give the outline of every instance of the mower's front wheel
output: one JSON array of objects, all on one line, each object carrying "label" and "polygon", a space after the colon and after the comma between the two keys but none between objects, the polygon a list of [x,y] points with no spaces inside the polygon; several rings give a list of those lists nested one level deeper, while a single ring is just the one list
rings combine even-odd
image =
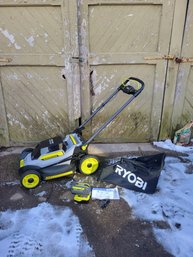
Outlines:
[{"label": "mower's front wheel", "polygon": [[80,172],[86,175],[90,175],[97,171],[97,170],[99,166],[99,159],[95,156],[91,155],[87,155],[83,157],[80,161],[79,168]]},{"label": "mower's front wheel", "polygon": [[39,172],[34,170],[29,170],[25,172],[21,175],[21,176],[20,180],[21,184],[24,188],[31,189],[36,187],[40,184],[41,180],[41,177]]}]

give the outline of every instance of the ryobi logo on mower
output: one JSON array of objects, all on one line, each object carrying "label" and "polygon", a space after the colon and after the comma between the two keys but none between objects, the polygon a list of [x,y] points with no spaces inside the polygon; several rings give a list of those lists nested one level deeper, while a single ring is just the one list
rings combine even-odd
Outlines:
[{"label": "ryobi logo on mower", "polygon": [[137,187],[143,189],[141,190],[145,190],[147,185],[147,182],[146,182],[141,178],[130,171],[128,171],[119,165],[116,165],[115,173],[116,173],[124,178],[127,178],[128,182],[133,184]]}]

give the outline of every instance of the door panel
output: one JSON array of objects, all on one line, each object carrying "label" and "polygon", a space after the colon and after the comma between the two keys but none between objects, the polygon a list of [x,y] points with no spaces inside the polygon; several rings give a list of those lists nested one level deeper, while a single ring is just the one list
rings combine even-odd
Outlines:
[{"label": "door panel", "polygon": [[1,51],[9,53],[16,53],[14,52],[29,54],[39,54],[37,53],[51,54],[54,52],[59,54],[60,51],[64,50],[64,44],[63,39],[61,35],[63,31],[62,24],[62,14],[60,6],[27,6],[13,7],[0,7],[0,13],[2,21],[0,30],[1,34]]},{"label": "door panel", "polygon": [[[178,108],[181,103],[177,103],[177,101],[175,106],[175,99],[178,94],[179,88],[178,90],[176,86],[179,80],[179,69],[182,64],[175,61],[175,57],[181,58],[181,54],[182,46],[184,31],[186,16],[187,6],[188,0],[182,0],[180,1],[176,1],[175,6],[174,16],[172,30],[171,38],[170,51],[169,56],[172,57],[168,62],[165,90],[164,97],[163,105],[162,118],[160,133],[159,138],[163,140],[169,138],[173,137],[173,134],[176,129],[176,122],[172,116],[178,115],[182,116],[179,113]],[[182,91],[185,90],[185,85],[181,83],[180,87]]]},{"label": "door panel", "polygon": [[180,63],[179,67],[179,71],[178,73],[176,90],[174,107],[173,120],[173,131],[183,126],[187,123],[193,120],[193,39],[192,41],[193,35],[193,29],[192,31],[193,21],[192,19],[193,15],[193,2],[189,1],[188,11],[187,13],[186,24],[184,33],[184,37],[181,56],[184,62]]},{"label": "door panel", "polygon": [[14,142],[17,142],[21,140],[26,141],[40,141],[44,136],[51,137],[57,133],[61,134],[67,132],[69,128],[68,125],[68,111],[67,88],[61,76],[61,68],[57,67],[28,67],[14,66],[12,67],[2,67],[1,72],[2,83],[4,86],[4,98],[8,124],[10,140]]},{"label": "door panel", "polygon": [[[167,64],[167,60],[158,61],[158,57],[162,56],[169,53],[169,47],[175,1],[135,1],[131,0],[117,1],[104,1],[86,1],[82,2],[81,9],[82,16],[81,23],[81,41],[82,43],[81,52],[84,62],[81,69],[83,88],[82,98],[84,99],[84,105],[82,107],[84,118],[88,116],[102,101],[107,96],[125,79],[131,76],[135,76],[141,78],[145,83],[145,89],[137,99],[115,120],[111,126],[98,136],[97,141],[118,142],[146,142],[154,140],[158,138],[161,116],[165,80]],[[108,117],[118,108],[118,103],[123,101],[126,97],[122,95],[116,103],[112,103],[101,112],[91,126],[91,130],[86,133],[87,137],[94,132],[97,126]],[[96,93],[93,97],[90,93],[90,87],[93,86]]]},{"label": "door panel", "polygon": [[[127,109],[124,110],[121,115],[118,116],[100,135],[100,139],[104,142],[110,141],[113,137],[113,139],[117,137],[119,142],[131,141],[135,138],[137,138],[136,141],[140,142],[145,139],[149,141],[149,134],[151,133],[149,124],[151,123],[150,116],[146,113],[151,113],[152,105],[152,100],[148,101],[145,99],[153,99],[153,91],[152,89],[154,78],[153,76],[149,76],[149,74],[154,74],[155,70],[155,65],[141,65],[144,72],[144,77],[148,84],[146,88],[146,97],[143,97],[143,95],[139,96],[137,100],[132,102]],[[118,81],[123,82],[125,74],[129,72],[128,71],[136,77],[140,77],[141,73],[137,72],[137,65],[117,65],[119,64],[111,66],[111,65],[90,66],[94,72],[93,75],[93,83],[94,85],[93,90],[95,94],[92,98],[92,103],[93,109],[95,109],[119,86]],[[93,120],[92,124],[93,130],[104,123],[112,113],[122,106],[123,102],[126,102],[129,96],[121,92],[117,96],[117,98],[113,99]],[[117,82],[115,84],[115,77]],[[143,133],[140,132],[143,130]]]},{"label": "door panel", "polygon": [[[128,6],[123,5],[111,5],[89,6],[89,22],[89,35],[90,51],[96,53],[110,53],[141,52],[156,52],[158,47],[158,38],[162,8],[162,5],[151,6],[153,5],[133,5],[131,4]],[[137,29],[133,29],[134,26]]]},{"label": "door panel", "polygon": [[79,55],[78,47],[77,24],[77,9],[76,0],[60,0],[14,1],[9,0],[0,2],[0,81],[1,85],[0,90],[0,98],[4,101],[0,107],[2,111],[1,114],[5,124],[1,129],[5,135],[0,136],[0,144],[9,145],[38,141],[58,134],[62,135],[74,127],[76,121],[80,116],[80,80],[79,63],[72,58]]}]

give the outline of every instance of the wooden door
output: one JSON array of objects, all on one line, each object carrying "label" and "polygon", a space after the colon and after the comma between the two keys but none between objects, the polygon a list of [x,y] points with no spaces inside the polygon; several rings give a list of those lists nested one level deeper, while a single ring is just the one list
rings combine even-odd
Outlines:
[{"label": "wooden door", "polygon": [[193,2],[189,0],[189,4],[187,10],[187,14],[183,41],[182,48],[181,57],[180,55],[181,62],[179,63],[179,67],[176,86],[174,106],[173,114],[172,118],[173,130],[174,131],[180,128],[186,124],[193,120],[193,28]]},{"label": "wooden door", "polygon": [[79,65],[75,59],[79,55],[78,48],[77,25],[77,6],[75,0],[47,0],[43,1],[39,0],[33,1],[6,0],[0,2],[0,135],[0,145],[11,145],[35,142],[58,134],[63,134],[69,131],[75,125],[75,121],[80,117],[80,90]]},{"label": "wooden door", "polygon": [[[86,0],[80,2],[80,11],[81,15],[80,24],[80,40],[81,46],[80,50],[82,63],[81,68],[82,96],[82,105],[83,119],[89,116],[92,111],[124,80],[131,76],[137,77],[141,79],[145,82],[145,89],[137,99],[113,121],[114,122],[100,134],[96,140],[106,142],[149,142],[158,138],[161,121],[162,108],[167,64],[168,60],[164,59],[160,62],[160,57],[169,54],[169,50],[175,1],[159,0],[124,0],[120,1],[114,0]],[[85,135],[87,137],[110,116],[119,108],[122,102],[126,100],[127,95],[120,95],[117,99],[109,104],[93,121],[90,128]]]}]

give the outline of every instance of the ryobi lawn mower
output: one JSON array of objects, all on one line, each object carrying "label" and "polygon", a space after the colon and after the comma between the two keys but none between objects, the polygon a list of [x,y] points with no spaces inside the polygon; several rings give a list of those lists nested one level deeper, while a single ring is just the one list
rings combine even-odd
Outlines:
[{"label": "ryobi lawn mower", "polygon": [[[34,148],[26,148],[21,154],[19,173],[22,186],[28,189],[35,188],[43,180],[48,180],[65,176],[71,175],[77,170],[86,175],[90,175],[97,171],[99,164],[99,160],[98,156],[88,155],[87,148],[89,144],[108,124],[112,122],[131,101],[140,94],[144,87],[144,82],[138,78],[130,77],[117,88],[91,115],[90,117],[71,133],[67,135],[63,138],[59,136],[42,141]],[[81,132],[86,124],[116,95],[121,91],[131,96],[103,125],[97,129],[91,137],[87,140],[83,139]]]}]

